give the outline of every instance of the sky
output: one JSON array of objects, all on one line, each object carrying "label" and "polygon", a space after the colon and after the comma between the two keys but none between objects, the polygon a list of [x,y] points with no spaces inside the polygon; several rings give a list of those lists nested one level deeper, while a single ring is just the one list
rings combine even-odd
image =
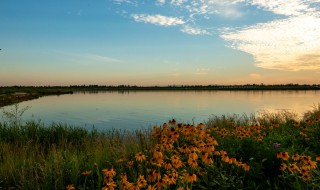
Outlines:
[{"label": "sky", "polygon": [[200,85],[223,84],[285,84],[289,83],[308,84],[320,84],[320,0],[292,0],[288,1],[272,0],[94,0],[27,0],[0,0],[0,86],[25,85],[87,85],[91,84],[104,85],[139,85],[143,86],[158,85]]}]

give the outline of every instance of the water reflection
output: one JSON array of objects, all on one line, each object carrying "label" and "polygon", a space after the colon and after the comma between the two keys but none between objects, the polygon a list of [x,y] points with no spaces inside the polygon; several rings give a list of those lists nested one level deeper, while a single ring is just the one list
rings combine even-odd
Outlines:
[{"label": "water reflection", "polygon": [[312,106],[320,101],[319,91],[98,91],[92,92],[79,92],[72,94],[57,96],[49,96],[34,100],[21,103],[21,106],[32,106],[25,114],[23,119],[41,119],[44,123],[58,122],[67,123],[78,126],[86,127],[90,128],[94,125],[97,129],[116,128],[123,128],[128,129],[145,128],[154,125],[159,125],[173,118],[181,122],[192,123],[204,122],[213,115],[232,114],[240,114],[244,113],[248,114],[255,113],[262,110],[274,111],[283,110],[294,111],[301,115],[305,112],[312,109]]}]

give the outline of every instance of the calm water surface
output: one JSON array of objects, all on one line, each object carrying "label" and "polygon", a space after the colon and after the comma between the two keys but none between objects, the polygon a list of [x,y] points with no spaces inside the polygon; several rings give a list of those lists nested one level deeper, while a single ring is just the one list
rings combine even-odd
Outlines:
[{"label": "calm water surface", "polygon": [[[300,116],[305,112],[312,109],[312,105],[320,103],[320,91],[145,91],[131,92],[122,93],[118,92],[79,93],[57,96],[49,96],[21,103],[20,107],[30,106],[23,116],[23,120],[40,120],[48,125],[53,122],[60,123],[66,123],[82,127],[90,128],[94,127],[99,130],[114,128],[129,129],[146,128],[155,125],[159,125],[173,118],[180,122],[193,123],[205,122],[214,115],[219,116],[223,114],[250,114],[265,110],[276,112],[280,110],[286,110],[298,113]],[[4,108],[9,110],[9,107]]]}]

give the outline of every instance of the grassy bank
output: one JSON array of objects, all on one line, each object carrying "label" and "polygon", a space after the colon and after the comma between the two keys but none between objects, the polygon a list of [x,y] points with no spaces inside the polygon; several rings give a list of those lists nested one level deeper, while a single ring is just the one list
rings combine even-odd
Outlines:
[{"label": "grassy bank", "polygon": [[71,94],[74,92],[73,91],[67,88],[57,87],[0,87],[0,108],[6,106],[19,103],[21,102],[39,98],[44,96],[53,95]]},{"label": "grassy bank", "polygon": [[282,112],[277,114],[265,113],[258,117],[242,115],[223,116],[213,117],[205,124],[192,125],[170,122],[146,131],[130,131],[110,130],[106,132],[88,131],[80,128],[59,124],[53,124],[47,127],[38,122],[11,122],[7,120],[0,123],[0,188],[9,189],[80,189],[224,189],[320,189],[319,157],[320,151],[320,108],[315,106],[315,109],[306,114],[304,119],[298,121],[294,114]]}]

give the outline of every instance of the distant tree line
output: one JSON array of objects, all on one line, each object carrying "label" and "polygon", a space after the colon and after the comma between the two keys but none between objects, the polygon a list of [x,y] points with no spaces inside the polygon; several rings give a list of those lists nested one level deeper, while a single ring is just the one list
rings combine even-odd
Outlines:
[{"label": "distant tree line", "polygon": [[307,84],[295,84],[289,83],[291,84],[275,84],[271,85],[259,84],[232,85],[179,85],[157,86],[140,86],[120,85],[116,86],[110,85],[109,86],[103,85],[74,85],[70,86],[71,89],[98,90],[320,90],[320,84],[315,84],[311,85]]},{"label": "distant tree line", "polygon": [[320,90],[320,84],[292,84],[294,83],[286,84],[265,84],[255,84],[233,85],[180,85],[156,86],[148,86],[126,85],[116,85],[118,86],[110,85],[81,85],[59,86],[4,86],[0,87],[0,94],[8,94],[18,92],[32,93],[36,93],[40,95],[59,94],[72,93],[75,91],[83,91],[116,90],[120,91],[133,90]]}]

